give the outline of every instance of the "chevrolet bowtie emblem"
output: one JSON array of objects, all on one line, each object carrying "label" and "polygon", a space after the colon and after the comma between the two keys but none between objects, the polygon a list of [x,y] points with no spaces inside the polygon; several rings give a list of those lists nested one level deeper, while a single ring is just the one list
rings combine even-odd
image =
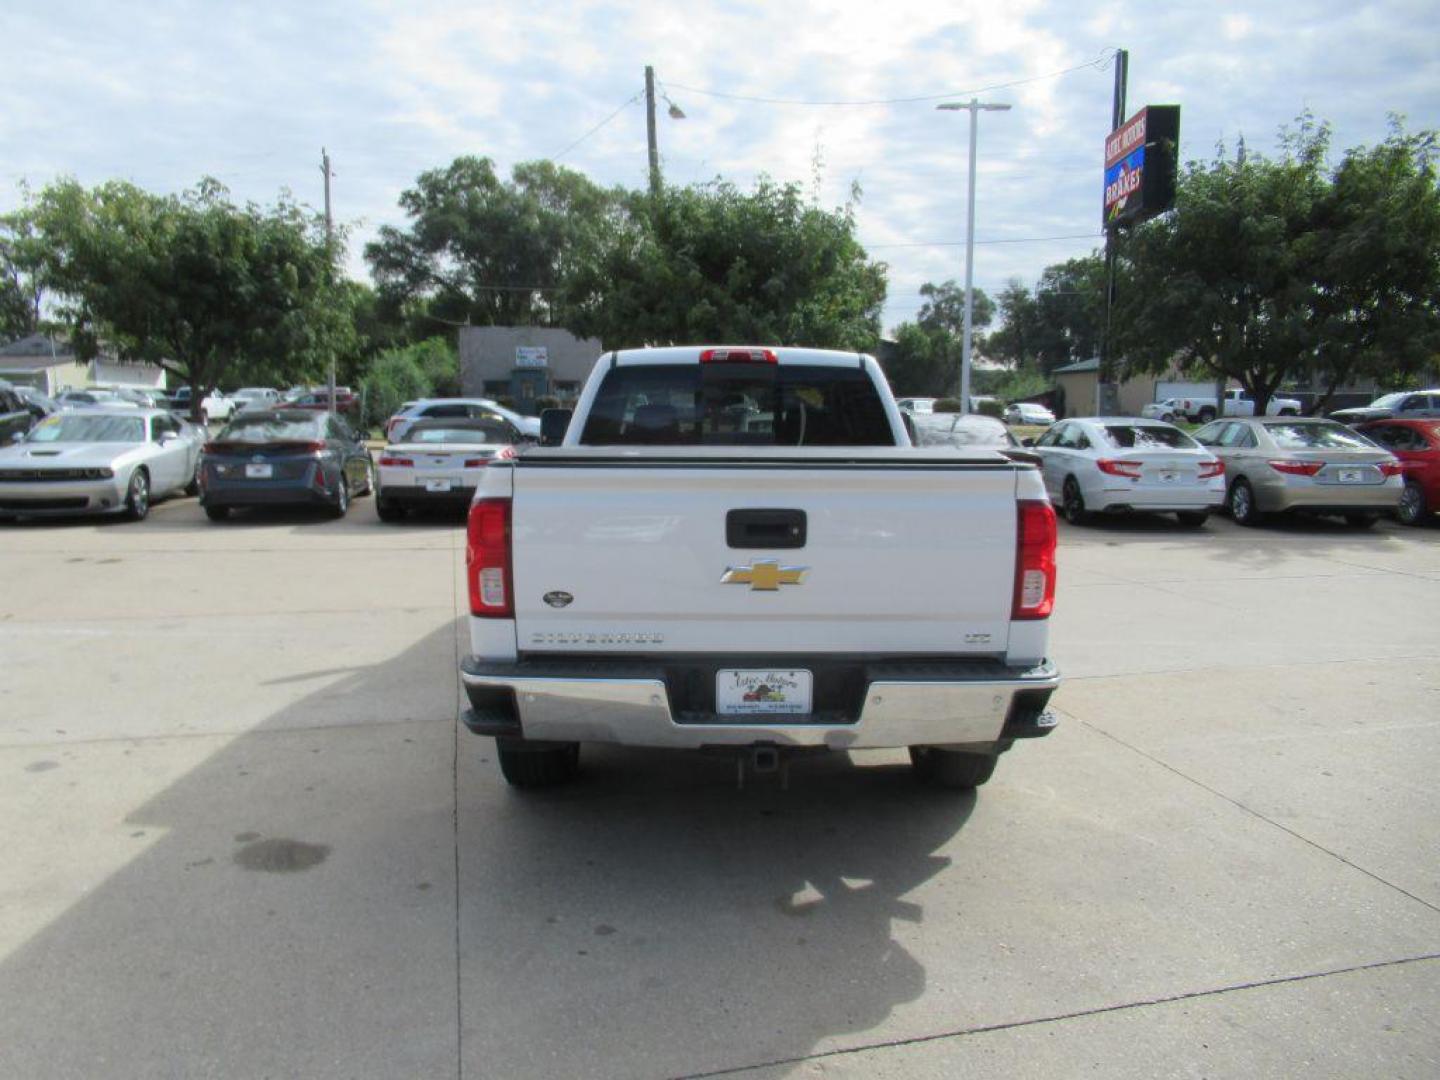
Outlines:
[{"label": "chevrolet bowtie emblem", "polygon": [[808,572],[809,567],[782,566],[775,560],[758,560],[749,566],[729,567],[720,581],[726,584],[742,584],[749,585],[752,591],[777,591],[781,585],[801,584]]}]

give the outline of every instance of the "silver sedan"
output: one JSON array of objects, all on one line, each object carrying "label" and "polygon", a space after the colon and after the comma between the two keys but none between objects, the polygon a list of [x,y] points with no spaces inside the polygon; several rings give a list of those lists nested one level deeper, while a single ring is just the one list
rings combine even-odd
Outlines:
[{"label": "silver sedan", "polygon": [[173,414],[157,409],[99,407],[61,411],[38,423],[23,440],[0,450],[0,518],[100,513],[123,514],[136,521],[145,518],[153,500],[178,492],[193,493],[203,432]]},{"label": "silver sedan", "polygon": [[1226,503],[1237,525],[1257,525],[1265,514],[1291,512],[1342,516],[1353,527],[1364,528],[1398,507],[1404,488],[1403,469],[1395,457],[1373,442],[1338,423],[1327,420],[1285,417],[1218,419],[1196,432],[1195,438],[1220,458],[1225,468],[1227,487]]},{"label": "silver sedan", "polygon": [[1174,513],[1181,524],[1200,527],[1223,500],[1222,467],[1216,457],[1174,426],[1159,421],[1121,417],[1062,420],[1035,440],[1024,440],[1041,458],[1046,491],[1072,525],[1090,520],[1095,513],[1155,512]]}]

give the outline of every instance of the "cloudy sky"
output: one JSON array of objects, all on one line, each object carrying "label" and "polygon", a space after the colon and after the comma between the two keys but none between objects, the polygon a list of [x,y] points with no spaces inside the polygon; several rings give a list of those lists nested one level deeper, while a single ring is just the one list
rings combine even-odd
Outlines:
[{"label": "cloudy sky", "polygon": [[156,191],[179,190],[207,174],[221,179],[238,198],[271,201],[282,187],[318,207],[322,201],[320,147],[331,152],[336,218],[352,226],[351,271],[365,276],[361,247],[381,223],[404,223],[395,200],[416,174],[465,154],[490,156],[503,170],[520,161],[552,156],[604,183],[646,184],[643,66],[654,65],[662,89],[687,118],[659,117],[659,140],[667,183],[688,184],[723,176],[747,187],[760,174],[800,183],[827,207],[843,204],[855,182],[864,192],[857,211],[862,241],[891,267],[886,328],[914,315],[922,282],[963,277],[967,117],[934,109],[937,102],[972,95],[1015,108],[981,116],[975,282],[994,294],[1012,275],[1032,283],[1043,267],[1099,245],[1102,141],[1109,126],[1114,49],[1130,50],[1129,113],[1148,102],[1181,104],[1182,159],[1204,158],[1242,134],[1251,150],[1272,152],[1277,130],[1306,108],[1333,123],[1337,149],[1380,140],[1390,112],[1405,114],[1412,128],[1440,125],[1440,65],[1436,0],[1282,3],[1069,3],[798,0],[764,3],[544,2],[239,2],[6,0],[0,6],[0,212],[20,204],[21,190],[69,173],[87,184],[123,177]]}]

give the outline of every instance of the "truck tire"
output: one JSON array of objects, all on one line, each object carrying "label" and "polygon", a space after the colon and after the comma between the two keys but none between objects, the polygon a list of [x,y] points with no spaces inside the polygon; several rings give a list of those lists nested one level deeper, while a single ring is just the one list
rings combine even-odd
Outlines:
[{"label": "truck tire", "polygon": [[522,788],[542,788],[560,785],[572,779],[578,773],[579,743],[548,744],[542,748],[529,747],[523,740],[509,739],[497,739],[497,749],[502,775],[511,786]]},{"label": "truck tire", "polygon": [[1203,424],[1208,424],[1216,418],[1216,412],[1214,408],[1206,406],[1202,408],[1198,414],[1198,421]]},{"label": "truck tire", "polygon": [[948,789],[968,791],[985,783],[992,777],[998,758],[998,752],[978,753],[912,745],[909,749],[912,766],[917,776],[926,781]]}]

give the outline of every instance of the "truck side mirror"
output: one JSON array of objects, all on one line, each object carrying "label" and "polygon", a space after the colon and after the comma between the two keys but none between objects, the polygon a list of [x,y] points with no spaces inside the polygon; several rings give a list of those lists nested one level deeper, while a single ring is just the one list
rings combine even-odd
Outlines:
[{"label": "truck side mirror", "polygon": [[572,415],[572,411],[568,409],[554,408],[542,410],[541,417],[541,431],[539,443],[542,447],[561,445],[567,432]]}]

